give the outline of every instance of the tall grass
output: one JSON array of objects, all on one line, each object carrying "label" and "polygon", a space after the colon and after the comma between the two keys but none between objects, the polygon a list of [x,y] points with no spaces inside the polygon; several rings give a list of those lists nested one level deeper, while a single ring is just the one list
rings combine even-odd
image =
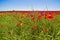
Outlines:
[{"label": "tall grass", "polygon": [[34,20],[33,22],[32,19],[30,15],[28,14],[16,14],[18,15],[14,14],[7,14],[3,15],[0,15],[0,40],[60,40],[60,15],[56,15],[54,16],[55,20],[51,21],[52,20],[47,19],[43,16],[42,15],[42,19],[41,17],[37,22],[37,18],[38,14],[35,15],[36,14],[32,14],[34,15]]}]

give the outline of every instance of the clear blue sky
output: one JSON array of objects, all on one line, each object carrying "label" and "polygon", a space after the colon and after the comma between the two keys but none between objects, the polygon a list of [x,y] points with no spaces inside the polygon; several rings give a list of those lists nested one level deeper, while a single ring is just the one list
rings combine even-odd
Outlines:
[{"label": "clear blue sky", "polygon": [[[60,10],[60,0],[0,0],[0,11],[13,10],[34,10],[32,9],[37,10],[47,10],[48,7],[48,10],[56,10],[54,11],[59,10]],[[46,6],[47,4],[47,8]]]}]

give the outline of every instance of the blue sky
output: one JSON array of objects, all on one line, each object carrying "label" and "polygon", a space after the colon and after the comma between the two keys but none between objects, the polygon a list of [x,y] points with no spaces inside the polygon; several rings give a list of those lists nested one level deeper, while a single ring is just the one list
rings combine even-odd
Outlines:
[{"label": "blue sky", "polygon": [[[0,0],[0,11],[4,11],[13,10],[47,10],[47,9],[52,11],[52,10],[56,11],[60,10],[60,0]],[[46,6],[47,6],[47,7],[46,8]]]}]

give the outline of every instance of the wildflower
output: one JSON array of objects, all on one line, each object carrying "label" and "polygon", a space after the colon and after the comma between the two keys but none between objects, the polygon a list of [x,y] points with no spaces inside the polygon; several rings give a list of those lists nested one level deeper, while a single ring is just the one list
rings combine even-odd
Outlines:
[{"label": "wildflower", "polygon": [[32,26],[32,29],[36,29],[36,26]]},{"label": "wildflower", "polygon": [[38,15],[38,19],[42,18],[41,17],[41,15]]},{"label": "wildflower", "polygon": [[38,15],[37,21],[38,23],[39,19],[41,19],[42,16],[40,15]]},{"label": "wildflower", "polygon": [[34,21],[34,15],[32,18],[32,21]]},{"label": "wildflower", "polygon": [[54,20],[54,19],[53,15],[49,14],[50,15],[46,15],[46,18],[50,20]]}]

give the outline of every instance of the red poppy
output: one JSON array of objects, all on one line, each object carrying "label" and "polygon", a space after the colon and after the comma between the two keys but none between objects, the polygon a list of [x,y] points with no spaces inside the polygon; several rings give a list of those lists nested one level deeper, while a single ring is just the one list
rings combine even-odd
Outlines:
[{"label": "red poppy", "polygon": [[53,13],[48,13],[51,14],[52,16],[56,15]]},{"label": "red poppy", "polygon": [[50,20],[54,20],[54,19],[53,15],[49,14],[44,17]]},{"label": "red poppy", "polygon": [[39,15],[38,15],[38,20],[43,16]]},{"label": "red poppy", "polygon": [[38,15],[38,19],[42,18],[41,17],[41,15]]},{"label": "red poppy", "polygon": [[36,29],[36,26],[32,26],[32,29]]},{"label": "red poppy", "polygon": [[34,15],[32,18],[32,21],[34,21]]},{"label": "red poppy", "polygon": [[42,16],[40,15],[38,15],[37,20],[38,23],[39,19],[41,19]]}]

